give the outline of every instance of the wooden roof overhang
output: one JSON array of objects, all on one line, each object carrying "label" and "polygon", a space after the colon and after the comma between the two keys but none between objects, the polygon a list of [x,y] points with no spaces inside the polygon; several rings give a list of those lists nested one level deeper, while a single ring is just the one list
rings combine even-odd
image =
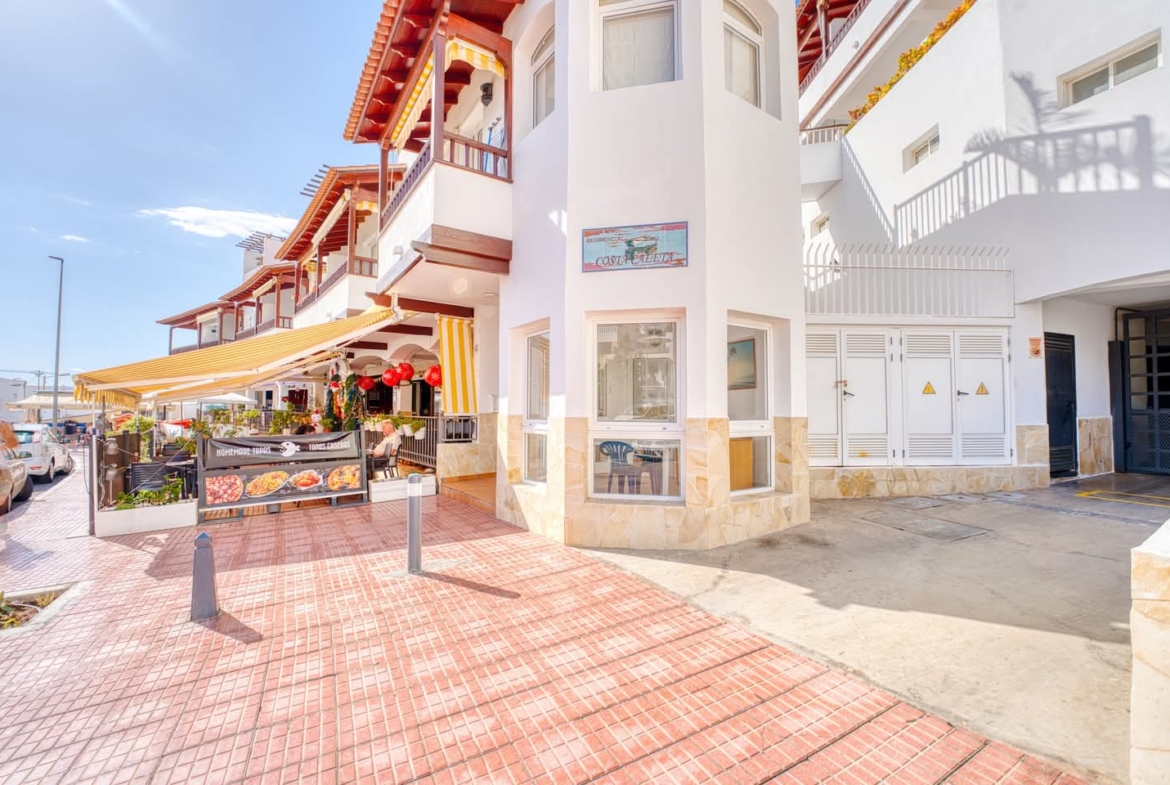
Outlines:
[{"label": "wooden roof overhang", "polygon": [[222,300],[227,301],[225,305],[231,305],[250,300],[258,289],[281,274],[294,271],[294,264],[290,264],[266,265],[259,268],[240,285],[223,296]]},{"label": "wooden roof overhang", "polygon": [[[493,52],[511,67],[511,42],[502,36],[504,22],[523,0],[385,0],[346,124],[344,138],[349,141],[382,143],[393,128],[422,72],[434,34],[458,35]],[[470,83],[473,66],[460,60],[446,64],[444,86],[444,113],[457,102],[462,89]],[[430,132],[432,108],[428,106],[423,112],[405,147],[417,152]]]},{"label": "wooden roof overhang", "polygon": [[[278,250],[275,258],[283,260],[299,260],[312,250],[315,237],[347,190],[353,189],[357,200],[378,203],[379,165],[362,166],[329,167],[294,230]],[[328,252],[340,249],[347,244],[346,222],[337,221],[321,244],[322,251]],[[359,210],[359,220],[370,214],[371,210]],[[400,171],[395,174],[399,179],[402,175]],[[395,166],[401,171],[405,167]]]},{"label": "wooden roof overhang", "polygon": [[[827,34],[829,25],[833,20],[847,18],[862,0],[801,0],[796,9],[796,25],[798,68],[798,81],[802,82],[821,56],[828,42],[823,40],[822,33]],[[822,13],[824,30],[822,31]]]},{"label": "wooden roof overhang", "polygon": [[221,299],[194,308],[176,315],[157,320],[158,324],[179,328],[194,329],[197,325],[198,317],[211,311],[232,305]]}]

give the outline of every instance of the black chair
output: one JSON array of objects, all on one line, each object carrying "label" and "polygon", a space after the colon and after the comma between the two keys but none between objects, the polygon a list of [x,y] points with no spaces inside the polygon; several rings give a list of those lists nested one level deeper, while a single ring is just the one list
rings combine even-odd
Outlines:
[{"label": "black chair", "polygon": [[607,457],[610,463],[609,472],[607,478],[606,493],[612,493],[612,487],[615,476],[618,481],[618,492],[623,494],[627,492],[627,488],[634,494],[640,493],[640,483],[641,467],[632,465],[629,459],[635,450],[634,446],[626,442],[609,440],[601,442],[598,446],[598,450],[602,456]]},{"label": "black chair", "polygon": [[129,487],[127,492],[131,494],[142,490],[159,490],[165,486],[169,478],[168,474],[176,474],[175,468],[165,463],[156,463],[131,463],[129,471]]},{"label": "black chair", "polygon": [[388,474],[394,478],[398,478],[398,454],[400,446],[388,445],[384,450],[382,454],[372,453],[369,457],[370,474],[371,476],[378,471],[380,466],[383,472]]}]

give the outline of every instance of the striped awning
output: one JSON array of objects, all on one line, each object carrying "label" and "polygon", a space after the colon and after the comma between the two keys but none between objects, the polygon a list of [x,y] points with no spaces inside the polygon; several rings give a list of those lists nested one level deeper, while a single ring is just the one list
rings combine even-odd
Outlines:
[{"label": "striped awning", "polygon": [[446,414],[478,414],[476,374],[474,360],[473,322],[468,319],[438,315],[437,320],[439,335],[439,354],[442,371],[443,408]]},{"label": "striped awning", "polygon": [[[434,53],[430,54],[408,99],[405,110],[397,123],[391,136],[391,141],[398,150],[402,150],[409,139],[423,112],[428,103],[432,89],[434,62]],[[457,61],[467,62],[478,70],[490,71],[503,78],[507,76],[504,66],[494,54],[483,48],[458,38],[453,38],[447,41],[445,49],[445,63]]]}]

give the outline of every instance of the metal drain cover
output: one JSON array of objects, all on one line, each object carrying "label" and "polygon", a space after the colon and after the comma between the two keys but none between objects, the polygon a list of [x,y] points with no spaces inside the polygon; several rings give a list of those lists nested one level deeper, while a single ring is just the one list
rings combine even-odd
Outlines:
[{"label": "metal drain cover", "polygon": [[943,502],[933,498],[913,497],[894,499],[889,503],[912,510],[916,510],[932,508],[942,506]]}]

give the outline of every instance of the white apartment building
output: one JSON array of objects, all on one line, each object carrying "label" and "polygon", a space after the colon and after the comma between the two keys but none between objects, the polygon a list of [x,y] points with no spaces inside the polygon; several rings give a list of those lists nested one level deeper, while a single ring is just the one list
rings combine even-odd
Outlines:
[{"label": "white apartment building", "polygon": [[1003,490],[1046,484],[1048,478],[1125,471],[1170,473],[1170,73],[1164,66],[1164,37],[1170,28],[1170,6],[1162,0],[1131,0],[1120,10],[1087,0],[978,0],[849,131],[850,113],[898,70],[899,55],[916,46],[953,11],[959,0],[805,0],[797,6],[803,228],[805,237],[809,422],[813,497]]},{"label": "white apartment building", "polygon": [[24,399],[30,395],[28,383],[24,380],[14,378],[0,377],[0,419],[15,423],[23,421],[26,414],[20,410],[9,410],[6,404],[14,404]]}]

